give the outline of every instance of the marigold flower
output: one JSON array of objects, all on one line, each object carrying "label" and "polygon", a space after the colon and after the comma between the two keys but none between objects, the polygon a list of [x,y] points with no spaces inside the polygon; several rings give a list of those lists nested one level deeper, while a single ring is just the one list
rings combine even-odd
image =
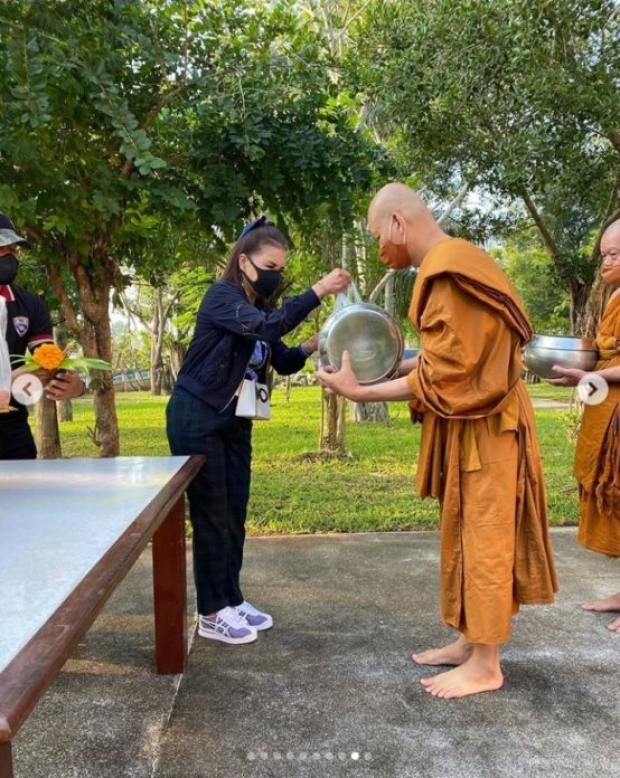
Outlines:
[{"label": "marigold flower", "polygon": [[47,344],[43,344],[36,349],[32,356],[33,361],[40,367],[49,370],[57,370],[65,358],[66,354],[65,351],[55,344],[51,343]]},{"label": "marigold flower", "polygon": [[67,356],[67,351],[52,343],[40,345],[32,354],[18,354],[10,355],[11,359],[23,363],[24,369],[30,371],[35,371],[42,368],[49,371],[54,371],[61,369],[80,371],[86,372],[91,369],[109,371],[113,368],[111,364],[98,358],[74,357]]}]

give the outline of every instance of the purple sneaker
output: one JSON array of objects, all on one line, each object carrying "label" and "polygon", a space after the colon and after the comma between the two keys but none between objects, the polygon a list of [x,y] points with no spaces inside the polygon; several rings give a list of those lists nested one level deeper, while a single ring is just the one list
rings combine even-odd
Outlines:
[{"label": "purple sneaker", "polygon": [[267,630],[273,626],[273,620],[271,615],[260,611],[253,606],[249,602],[246,601],[235,607],[237,614],[244,619],[248,625],[257,631]]},{"label": "purple sneaker", "polygon": [[243,644],[252,642],[257,639],[257,630],[238,614],[236,608],[230,607],[225,607],[210,617],[199,615],[198,631],[199,635],[205,638],[216,640],[229,644]]}]

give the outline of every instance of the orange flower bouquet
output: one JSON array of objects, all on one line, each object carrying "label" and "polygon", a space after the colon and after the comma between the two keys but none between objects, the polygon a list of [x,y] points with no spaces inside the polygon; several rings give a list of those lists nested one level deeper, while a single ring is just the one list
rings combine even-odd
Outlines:
[{"label": "orange flower bouquet", "polygon": [[89,369],[111,370],[112,366],[107,362],[96,358],[74,357],[68,356],[67,351],[52,343],[47,343],[38,347],[32,355],[14,355],[14,359],[21,359],[24,363],[24,369],[32,371],[43,369],[52,372],[60,370],[81,370],[85,371]]}]

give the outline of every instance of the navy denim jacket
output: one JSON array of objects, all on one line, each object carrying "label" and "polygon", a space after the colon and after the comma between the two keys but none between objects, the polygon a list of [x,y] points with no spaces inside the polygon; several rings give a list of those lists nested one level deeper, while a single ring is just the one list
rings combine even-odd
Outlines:
[{"label": "navy denim jacket", "polygon": [[[320,305],[320,299],[311,288],[299,296],[286,298],[279,309],[258,309],[248,301],[242,289],[229,281],[221,281],[212,285],[205,295],[199,308],[194,335],[177,379],[177,384],[219,411],[223,410],[232,400],[244,376],[257,341],[263,341],[271,347],[270,361],[275,370],[282,375],[292,374],[303,367],[307,357],[300,347],[289,348],[280,339],[304,320],[312,310]],[[266,366],[258,379],[264,382]]]}]

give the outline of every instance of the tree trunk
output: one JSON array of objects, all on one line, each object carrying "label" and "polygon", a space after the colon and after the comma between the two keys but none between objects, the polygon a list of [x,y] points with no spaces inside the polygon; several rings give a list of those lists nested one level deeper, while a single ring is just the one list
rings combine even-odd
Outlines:
[{"label": "tree trunk", "polygon": [[162,392],[163,365],[162,360],[162,349],[164,337],[165,325],[165,318],[162,314],[162,295],[160,289],[154,290],[153,309],[153,319],[150,327],[151,337],[150,381],[151,385],[151,394],[154,396],[161,396]]},{"label": "tree trunk", "polygon": [[169,353],[170,359],[170,369],[173,379],[176,380],[185,356],[187,350],[184,344],[177,340],[170,345]]},{"label": "tree trunk", "polygon": [[351,404],[354,422],[360,422],[364,421],[371,422],[379,422],[388,423],[390,420],[387,403],[383,402],[365,403],[352,403]]},{"label": "tree trunk", "polygon": [[[56,403],[57,416],[58,422],[69,422],[73,421],[73,409],[71,400],[61,400]],[[56,326],[54,334],[56,343],[62,348],[66,349],[68,345],[67,330],[66,325],[63,323]]]},{"label": "tree trunk", "polygon": [[595,338],[601,318],[612,291],[611,287],[603,282],[599,273],[592,286],[581,325],[580,329],[575,331],[587,338]]},{"label": "tree trunk", "polygon": [[[93,249],[93,254],[97,254],[92,267],[86,268],[77,255],[68,253],[66,263],[75,279],[83,320],[83,324],[78,318],[71,299],[65,290],[59,266],[48,266],[49,277],[53,290],[60,302],[69,327],[83,347],[84,355],[112,362],[112,349],[110,307],[110,295],[115,279],[121,284],[120,272],[107,254],[106,237],[100,236]],[[96,371],[97,377],[93,401],[96,417],[95,441],[103,457],[117,456],[120,450],[118,424],[111,371]]]},{"label": "tree trunk", "polygon": [[[120,451],[119,431],[115,403],[115,395],[111,371],[96,371],[98,380],[94,395],[94,407],[96,419],[96,444],[100,449],[101,457],[111,457],[118,456]],[[92,350],[87,356],[95,356],[111,363],[112,359],[111,326],[109,314],[106,309],[106,314],[96,325],[86,328],[91,330]]]},{"label": "tree trunk", "polygon": [[[588,299],[591,291],[591,284],[585,284],[576,279],[572,279],[569,283],[571,314],[571,321],[573,333],[578,336],[582,334],[585,324]],[[563,253],[532,199],[526,191],[522,189],[520,193],[526,208],[539,232],[544,247],[552,262],[557,265]]]},{"label": "tree trunk", "polygon": [[44,393],[39,401],[35,406],[36,430],[36,441],[39,459],[54,459],[62,456],[58,423],[55,401],[48,399]]},{"label": "tree trunk", "polygon": [[59,422],[73,422],[73,408],[71,400],[59,400],[57,403],[57,417]]},{"label": "tree trunk", "polygon": [[571,321],[573,329],[573,333],[578,337],[588,337],[587,332],[589,328],[589,314],[590,304],[593,288],[593,284],[585,284],[575,281],[570,284],[571,302]]},{"label": "tree trunk", "polygon": [[321,431],[319,443],[319,451],[342,456],[346,453],[345,444],[345,435],[346,427],[345,422],[346,400],[342,397],[322,389],[322,408]]}]

